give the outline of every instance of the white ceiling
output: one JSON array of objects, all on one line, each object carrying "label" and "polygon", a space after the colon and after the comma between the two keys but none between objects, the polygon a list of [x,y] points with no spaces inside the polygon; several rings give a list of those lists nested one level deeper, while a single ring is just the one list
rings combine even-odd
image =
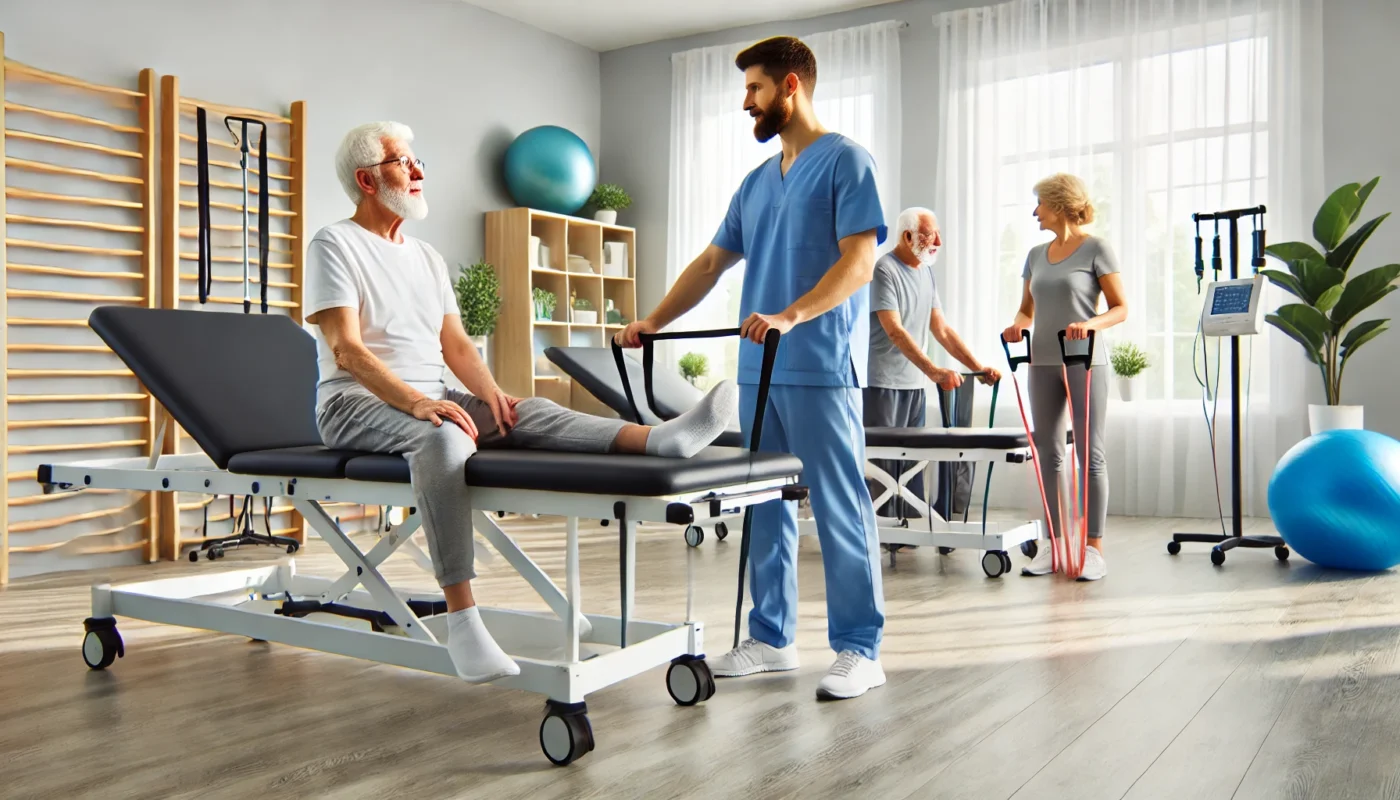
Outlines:
[{"label": "white ceiling", "polygon": [[554,34],[600,52],[650,42],[773,21],[807,18],[896,1],[892,0],[465,0],[472,4]]}]

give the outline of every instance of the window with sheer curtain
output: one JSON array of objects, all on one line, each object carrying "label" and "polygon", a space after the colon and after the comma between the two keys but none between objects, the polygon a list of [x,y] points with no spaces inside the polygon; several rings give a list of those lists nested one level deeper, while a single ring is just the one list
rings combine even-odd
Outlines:
[{"label": "window with sheer curtain", "polygon": [[[753,137],[753,120],[743,109],[743,78],[734,65],[735,56],[751,42],[693,49],[673,55],[667,287],[710,242],[744,176],[782,148],[778,137],[760,145]],[[883,22],[801,37],[818,59],[818,80],[812,103],[817,117],[829,129],[849,137],[869,150],[877,166],[879,189],[889,223],[898,216],[898,167],[900,143],[898,22]],[[745,262],[740,261],[703,302],[671,327],[678,330],[737,326]],[[701,352],[710,360],[706,382],[737,374],[737,341],[730,339],[685,341],[685,352]],[[663,350],[663,357],[673,361],[680,352]]]},{"label": "window with sheer curtain", "polygon": [[[1086,230],[1107,240],[1118,255],[1129,312],[1128,321],[1099,335],[1098,347],[1134,342],[1151,360],[1133,403],[1110,402],[1106,459],[1114,476],[1110,513],[1214,516],[1218,510],[1211,462],[1229,469],[1229,342],[1197,335],[1202,297],[1196,282],[1193,213],[1266,204],[1269,241],[1305,238],[1316,197],[1317,128],[1302,106],[1316,96],[1315,15],[1308,0],[1012,0],[991,6],[936,15],[940,54],[940,139],[934,201],[946,238],[940,276],[946,315],[969,342],[995,342],[1019,304],[1028,249],[1051,238],[1033,218],[1035,182],[1058,171],[1083,177],[1096,207],[1096,220]],[[1241,340],[1247,513],[1267,513],[1263,490],[1277,457],[1299,437],[1306,414],[1301,391],[1305,362],[1284,335],[1266,325],[1260,334]],[[1250,222],[1240,229],[1240,275],[1252,275]],[[1215,224],[1202,224],[1207,281],[1215,278],[1210,263]],[[1270,310],[1285,300],[1281,289],[1268,285],[1262,303]],[[1224,269],[1229,270],[1229,231],[1220,227]]]}]

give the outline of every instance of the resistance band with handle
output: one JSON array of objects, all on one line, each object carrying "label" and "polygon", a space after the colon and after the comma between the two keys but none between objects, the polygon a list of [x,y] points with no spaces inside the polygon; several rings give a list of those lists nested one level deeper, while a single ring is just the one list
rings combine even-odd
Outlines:
[{"label": "resistance band with handle", "polygon": [[[655,408],[653,385],[654,341],[663,340],[740,336],[741,328],[717,329],[640,335],[643,353],[644,390],[650,410],[659,418]],[[777,330],[769,330],[765,338],[761,374],[749,446],[750,453],[758,452],[762,434],[764,416],[767,404],[772,374],[781,335]],[[734,648],[739,646],[744,595],[744,582],[749,551],[754,505],[749,505],[745,510],[738,571],[738,595],[735,616]],[[610,344],[633,419],[638,424],[645,424],[637,406],[631,387],[622,346],[614,339]]]},{"label": "resistance band with handle", "polygon": [[[250,153],[248,129],[251,124],[260,127],[258,149],[259,193],[258,223],[259,227],[259,271],[261,312],[266,314],[268,309],[267,295],[269,248],[269,179],[266,123],[261,120],[237,116],[226,116],[224,124],[239,145],[243,195],[243,268],[244,312],[251,312],[251,300],[249,295],[248,222],[248,174]],[[240,122],[241,135],[233,131],[230,122]]]},{"label": "resistance band with handle", "polygon": [[1087,331],[1088,350],[1084,353],[1072,355],[1065,350],[1066,332],[1062,330],[1057,333],[1062,356],[1062,377],[1067,405],[1073,429],[1073,404],[1068,378],[1068,368],[1071,364],[1082,363],[1085,369],[1084,410],[1084,422],[1082,432],[1084,447],[1083,466],[1081,470],[1073,451],[1078,450],[1079,436],[1071,446],[1071,489],[1072,493],[1070,530],[1078,537],[1077,548],[1072,544],[1073,540],[1066,535],[1068,574],[1070,578],[1078,578],[1082,573],[1087,551],[1088,525],[1088,460],[1090,455],[1089,418],[1091,403],[1091,378],[1095,331]]},{"label": "resistance band with handle", "polygon": [[1038,456],[1038,449],[1035,445],[1033,435],[1016,372],[1018,366],[1022,364],[1030,365],[1032,361],[1030,339],[1030,330],[1021,330],[1021,339],[1026,345],[1026,356],[1014,357],[1010,354],[1009,345],[1003,333],[1001,340],[1017,396],[1018,406],[1030,447],[1037,488],[1040,494],[1049,534],[1052,558],[1052,570],[1058,572],[1062,564],[1060,538],[1056,533],[1058,516],[1052,517],[1045,492],[1041,465]]},{"label": "resistance band with handle", "polygon": [[[269,178],[266,123],[257,119],[227,115],[224,125],[238,144],[242,177],[243,251],[243,296],[245,313],[251,313],[251,299],[248,286],[250,279],[248,249],[248,176],[250,151],[248,129],[250,125],[259,126],[258,158],[259,186],[258,234],[261,311],[267,313],[268,264],[270,244]],[[200,304],[206,304],[212,289],[212,239],[207,110],[199,106],[196,110],[197,131],[198,293]],[[241,135],[233,130],[231,122],[240,122]]]}]

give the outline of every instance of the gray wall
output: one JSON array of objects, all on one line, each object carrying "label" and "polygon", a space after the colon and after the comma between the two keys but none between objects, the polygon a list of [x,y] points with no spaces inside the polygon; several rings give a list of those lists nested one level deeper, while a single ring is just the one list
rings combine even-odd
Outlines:
[{"label": "gray wall", "polygon": [[[483,254],[483,212],[514,205],[498,179],[500,158],[513,136],[535,124],[559,124],[574,130],[597,152],[599,137],[599,61],[595,52],[457,0],[420,0],[392,5],[364,0],[249,0],[240,4],[168,0],[0,0],[0,22],[8,58],[103,84],[133,87],[140,68],[180,77],[182,94],[217,103],[275,110],[304,99],[307,110],[307,235],[353,211],[335,177],[332,158],[343,132],[357,123],[394,118],[415,128],[415,149],[428,165],[426,189],[432,213],[405,229],[432,242],[450,263],[469,263]],[[12,576],[131,562],[139,554],[91,552],[138,541],[143,507],[129,507],[132,496],[84,494],[11,507],[12,545],[55,549],[12,554]],[[18,80],[7,88],[7,99],[39,107],[64,109],[131,125],[135,116],[86,93]],[[100,444],[141,438],[143,425],[127,423],[7,431],[8,445]],[[131,401],[12,404],[11,420],[109,419],[144,413]],[[140,162],[11,139],[6,150],[12,156],[135,176]],[[12,393],[126,393],[138,389],[130,377],[44,377],[12,380]],[[8,169],[9,184],[34,190],[135,200],[130,187]],[[139,247],[139,236],[14,223],[6,231],[13,238],[119,248]],[[9,288],[130,295],[139,290],[130,280],[61,278],[13,272]],[[133,211],[11,199],[8,212],[130,225],[141,221]],[[111,369],[123,367],[112,354],[11,352],[7,364],[13,369]],[[94,271],[134,269],[134,259],[11,248],[9,261]],[[13,113],[9,127],[129,148],[138,146],[133,136]],[[10,343],[88,345],[100,343],[87,328],[11,326]],[[91,305],[58,300],[10,299],[12,317],[85,318]],[[139,449],[104,447],[96,450],[11,454],[8,469],[19,472],[46,461],[131,456]],[[271,126],[269,152],[285,152],[285,127]],[[55,526],[35,524],[108,509],[119,511]],[[269,25],[256,39],[236,18],[267,19]],[[17,481],[9,485],[15,498],[38,493],[32,481]],[[191,508],[181,516],[189,537],[202,516]],[[215,295],[237,296],[242,287],[215,284]],[[215,224],[236,222],[234,213],[215,210]],[[236,153],[213,149],[210,158],[236,162]],[[242,273],[234,264],[216,264],[216,275]],[[215,246],[232,243],[234,234],[215,232]],[[210,534],[228,533],[230,523],[211,523]],[[237,182],[237,173],[215,172],[213,179]],[[194,226],[194,212],[183,209],[181,225]],[[274,218],[273,231],[286,231],[285,219]],[[286,299],[286,290],[272,290],[271,300]],[[183,129],[192,134],[192,119],[182,116]],[[193,241],[184,238],[182,251],[193,252]],[[210,137],[222,134],[216,117]],[[201,498],[181,494],[182,505]],[[236,202],[236,194],[213,199]]]},{"label": "gray wall", "polygon": [[[670,53],[702,46],[759,39],[773,34],[802,34],[893,18],[909,23],[901,37],[904,106],[902,206],[930,204],[936,168],[938,47],[931,17],[942,11],[985,4],[963,0],[913,0],[789,23],[767,24],[631,47],[602,54],[602,178],[626,186],[636,202],[619,219],[638,228],[639,314],[654,306],[665,292],[665,275],[669,141]],[[1400,74],[1400,51],[1393,46],[1400,29],[1400,3],[1395,0],[1325,0],[1323,20],[1324,97],[1309,105],[1309,113],[1323,114],[1323,173],[1327,189],[1379,175],[1383,182],[1368,204],[1369,216],[1385,211],[1400,212],[1400,112],[1385,81]],[[1344,378],[1343,402],[1366,404],[1366,427],[1400,438],[1400,373],[1386,367],[1394,348],[1392,333],[1360,352]],[[1400,261],[1400,217],[1398,213],[1371,239],[1358,266],[1371,267]],[[1400,317],[1400,300],[1393,296],[1377,312],[1390,317]],[[1305,390],[1314,403],[1322,392],[1310,373]],[[741,102],[736,81],[735,103]]]},{"label": "gray wall", "polygon": [[[415,150],[429,167],[425,188],[431,210],[428,218],[405,229],[434,243],[450,264],[480,257],[484,246],[482,213],[513,204],[499,178],[500,157],[515,134],[538,124],[557,124],[573,130],[599,154],[599,57],[594,51],[458,0],[416,0],[391,4],[369,0],[243,0],[238,3],[166,0],[0,0],[0,30],[6,34],[7,57],[99,82],[126,84],[142,67],[180,76],[182,93],[213,102],[267,109],[285,108],[291,100],[306,100],[308,121],[308,233],[353,211],[335,179],[332,158],[342,134],[357,123],[394,118],[415,128]],[[261,32],[239,20],[265,20]]]}]

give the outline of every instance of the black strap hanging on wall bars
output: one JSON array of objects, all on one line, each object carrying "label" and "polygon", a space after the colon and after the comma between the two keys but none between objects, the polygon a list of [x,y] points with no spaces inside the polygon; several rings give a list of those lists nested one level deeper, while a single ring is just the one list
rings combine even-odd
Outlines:
[{"label": "black strap hanging on wall bars", "polygon": [[211,241],[209,167],[207,131],[207,113],[203,107],[198,107],[196,115],[197,121],[197,160],[198,272],[197,280],[199,303],[206,304],[212,283],[211,274],[212,245]]}]

